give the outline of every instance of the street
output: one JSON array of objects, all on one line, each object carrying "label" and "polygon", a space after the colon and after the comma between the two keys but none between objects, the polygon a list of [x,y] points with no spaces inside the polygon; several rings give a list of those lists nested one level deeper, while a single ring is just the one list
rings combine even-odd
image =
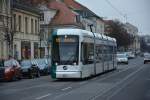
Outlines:
[{"label": "street", "polygon": [[84,80],[75,80],[71,79],[65,80],[52,80],[50,76],[41,76],[40,78],[32,79],[24,79],[19,81],[9,82],[1,82],[0,85],[0,99],[3,100],[150,100],[150,64],[143,64],[143,58],[139,57],[137,57],[137,58],[129,60],[129,64],[127,65],[123,64],[119,64],[117,70],[112,71],[101,75]]}]

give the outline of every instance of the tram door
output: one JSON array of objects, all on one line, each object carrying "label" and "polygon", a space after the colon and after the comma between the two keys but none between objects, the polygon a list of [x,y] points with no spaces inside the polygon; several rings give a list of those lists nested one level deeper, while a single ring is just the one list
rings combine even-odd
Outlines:
[{"label": "tram door", "polygon": [[95,51],[96,55],[95,53],[96,57],[95,56],[96,59],[96,74],[102,73],[103,71],[103,67],[102,54],[102,46],[101,45],[97,45],[96,48],[96,53]]},{"label": "tram door", "polygon": [[113,46],[109,46],[108,49],[108,56],[109,66],[109,70],[112,70],[114,66],[114,62],[113,51]]},{"label": "tram door", "polygon": [[105,44],[103,47],[103,72],[107,71],[108,69],[109,71],[109,67],[108,56],[108,48]]}]

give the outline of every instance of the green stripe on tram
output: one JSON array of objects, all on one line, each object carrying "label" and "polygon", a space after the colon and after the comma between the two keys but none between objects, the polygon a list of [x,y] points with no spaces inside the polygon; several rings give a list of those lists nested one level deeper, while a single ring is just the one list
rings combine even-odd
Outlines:
[{"label": "green stripe on tram", "polygon": [[56,66],[57,65],[53,64],[51,70],[51,77],[54,79],[56,79]]},{"label": "green stripe on tram", "polygon": [[[51,76],[53,79],[56,79],[56,67],[58,67],[53,63],[51,67]],[[52,38],[54,35],[57,35],[57,30],[55,30],[52,32]],[[52,45],[52,48],[55,48],[53,46],[55,46],[55,45]],[[53,41],[52,41],[52,44],[53,44]],[[52,40],[53,40],[53,39]],[[52,53],[51,53],[52,54]]]}]

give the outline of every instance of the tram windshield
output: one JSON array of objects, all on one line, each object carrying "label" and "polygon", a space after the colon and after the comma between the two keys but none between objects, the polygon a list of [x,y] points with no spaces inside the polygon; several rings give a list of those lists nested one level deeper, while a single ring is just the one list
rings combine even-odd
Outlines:
[{"label": "tram windshield", "polygon": [[78,55],[79,41],[78,36],[69,36],[71,35],[67,36],[68,35],[64,36],[54,36],[53,39],[53,44],[52,55],[52,59],[53,63],[57,63],[58,65],[62,64],[60,65],[69,65],[67,64],[71,65],[74,64],[78,64]]}]

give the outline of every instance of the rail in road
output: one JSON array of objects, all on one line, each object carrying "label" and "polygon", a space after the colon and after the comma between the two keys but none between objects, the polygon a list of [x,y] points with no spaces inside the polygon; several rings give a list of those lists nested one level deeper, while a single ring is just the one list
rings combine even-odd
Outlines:
[{"label": "rail in road", "polygon": [[128,79],[132,78],[135,74],[142,70],[145,66],[144,67],[142,58],[138,58],[130,60],[129,65],[119,65],[117,70],[111,72],[95,77],[86,80],[80,81],[82,80],[68,80],[54,81],[48,76],[35,79],[31,80],[29,79],[25,79],[25,80],[7,83],[0,83],[0,98],[2,98],[2,100],[10,100],[8,99],[15,100],[64,100],[89,100],[93,100],[97,99],[100,100],[98,98],[105,95],[106,93],[111,91],[115,89],[115,91],[117,87],[122,85],[124,82],[128,81]]}]

